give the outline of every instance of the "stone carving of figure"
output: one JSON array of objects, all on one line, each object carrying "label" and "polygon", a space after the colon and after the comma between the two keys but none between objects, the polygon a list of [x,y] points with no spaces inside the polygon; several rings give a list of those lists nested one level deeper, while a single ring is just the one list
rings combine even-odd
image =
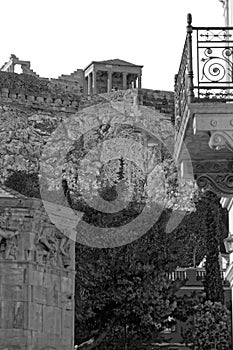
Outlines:
[{"label": "stone carving of figure", "polygon": [[69,237],[68,237],[58,230],[56,230],[56,236],[59,240],[60,242],[59,247],[59,251],[61,255],[64,268],[70,266],[71,261],[70,252],[70,241]]},{"label": "stone carving of figure", "polygon": [[19,233],[19,231],[17,230],[11,230],[5,229],[4,231],[1,227],[0,230],[0,244],[3,238],[6,239],[10,239],[18,235]]},{"label": "stone carving of figure", "polygon": [[37,246],[39,245],[38,251],[37,251],[39,258],[40,262],[45,263],[49,262],[53,265],[55,265],[56,256],[57,250],[57,246],[56,241],[53,236],[53,232],[52,227],[42,227],[37,237],[36,242],[35,242]]},{"label": "stone carving of figure", "polygon": [[5,259],[15,260],[16,259],[17,245],[14,239],[19,233],[19,231],[17,230],[12,230],[4,229],[0,228],[0,244],[2,243],[3,239],[7,241],[6,242],[4,249],[2,249],[3,253],[5,250]]},{"label": "stone carving of figure", "polygon": [[71,262],[70,251],[70,239],[65,235],[54,227],[52,226],[48,226],[46,227],[42,227],[39,233],[35,242],[37,251],[37,256],[39,261],[43,263],[48,263],[54,266],[56,265],[60,265],[60,267],[66,267],[70,266]]}]

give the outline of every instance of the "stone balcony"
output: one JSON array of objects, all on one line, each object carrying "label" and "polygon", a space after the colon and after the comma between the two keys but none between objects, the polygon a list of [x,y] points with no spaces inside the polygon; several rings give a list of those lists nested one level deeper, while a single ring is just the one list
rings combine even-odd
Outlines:
[{"label": "stone balcony", "polygon": [[225,197],[233,195],[233,162],[232,158],[233,140],[233,27],[193,27],[191,15],[188,16],[187,34],[178,73],[175,77],[175,116],[176,138],[175,157],[183,177],[195,179],[200,188],[213,190],[221,196]]}]

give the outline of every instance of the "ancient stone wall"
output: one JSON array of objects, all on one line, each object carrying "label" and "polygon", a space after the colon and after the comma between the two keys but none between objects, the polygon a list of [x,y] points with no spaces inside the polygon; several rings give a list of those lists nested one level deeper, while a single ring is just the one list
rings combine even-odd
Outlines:
[{"label": "ancient stone wall", "polygon": [[10,73],[0,72],[0,120],[1,124],[0,135],[0,160],[1,178],[5,179],[11,170],[25,170],[30,173],[39,171],[39,160],[44,145],[58,125],[60,121],[64,121],[70,116],[87,107],[96,105],[100,106],[107,102],[126,101],[132,99],[133,104],[135,99],[139,105],[148,106],[172,119],[174,112],[173,93],[164,91],[156,91],[143,89],[139,90],[116,91],[109,94],[102,94],[91,97],[73,94],[63,90],[59,93],[49,88],[47,83],[36,78]]},{"label": "ancient stone wall", "polygon": [[0,349],[41,350],[47,348],[62,350],[71,350],[73,345],[74,293],[74,242],[60,232],[50,221],[45,212],[41,201],[23,198],[0,198],[0,330]]},{"label": "ancient stone wall", "polygon": [[[0,198],[0,349],[41,350],[71,350],[73,346],[74,319],[74,244],[56,227],[51,222],[44,210],[43,204],[40,200],[9,198]],[[164,115],[157,121],[156,128],[163,131],[173,117],[174,112],[173,93],[164,91],[136,90],[117,91],[110,94],[97,95],[90,98],[62,86],[56,86],[48,80],[23,74],[0,72],[0,182],[4,182],[12,170],[23,170],[29,173],[39,173],[40,161],[43,148],[61,121],[66,122],[75,114],[78,119],[83,108],[90,107],[91,118],[95,118],[97,111],[103,111],[106,115],[110,112],[113,117],[126,105],[130,114],[132,110],[137,112],[137,106],[151,107],[154,112]],[[61,223],[65,222],[69,214],[64,209],[64,218]],[[59,142],[57,152],[62,148]],[[55,217],[58,211],[54,208]],[[105,120],[103,115],[100,122]],[[69,237],[69,224],[67,230]],[[145,107],[142,112],[147,112]]]}]

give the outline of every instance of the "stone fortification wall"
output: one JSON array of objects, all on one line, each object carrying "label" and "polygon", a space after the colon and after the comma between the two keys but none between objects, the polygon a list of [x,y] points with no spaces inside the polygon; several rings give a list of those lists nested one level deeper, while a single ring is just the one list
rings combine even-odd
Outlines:
[{"label": "stone fortification wall", "polygon": [[156,111],[165,115],[167,119],[172,120],[174,113],[173,92],[141,89],[129,90],[112,92],[111,94],[103,94],[90,97],[74,94],[61,89],[59,92],[51,89],[47,82],[31,76],[21,75],[10,73],[0,72],[0,121],[1,125],[0,134],[0,162],[1,178],[5,179],[11,170],[24,170],[28,172],[38,172],[39,166],[39,159],[44,145],[52,133],[58,125],[60,121],[65,120],[71,115],[86,107],[96,105],[100,106],[106,102],[127,101],[149,107]]}]

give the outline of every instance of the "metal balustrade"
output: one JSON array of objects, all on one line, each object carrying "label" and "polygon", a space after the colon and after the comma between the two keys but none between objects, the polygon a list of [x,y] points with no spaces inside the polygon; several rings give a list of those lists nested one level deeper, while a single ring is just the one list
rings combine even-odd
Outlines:
[{"label": "metal balustrade", "polygon": [[233,27],[192,27],[192,16],[189,13],[188,18],[187,34],[178,73],[175,77],[175,103],[176,125],[178,130],[182,122],[187,104],[198,102],[233,102]]}]

